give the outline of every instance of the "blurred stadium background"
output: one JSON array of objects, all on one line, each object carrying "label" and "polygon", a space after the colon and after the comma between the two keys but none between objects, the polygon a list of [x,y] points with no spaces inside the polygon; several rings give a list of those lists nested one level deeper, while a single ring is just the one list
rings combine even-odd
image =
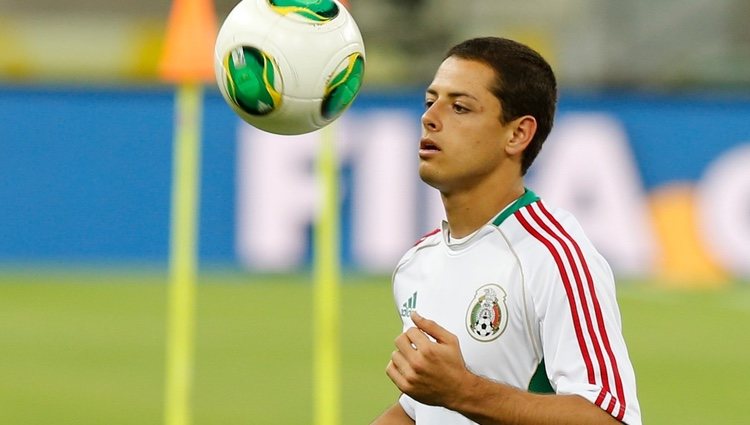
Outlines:
[{"label": "blurred stadium background", "polygon": [[[396,399],[396,392],[383,373],[399,324],[390,300],[389,273],[402,251],[441,218],[436,196],[418,183],[412,150],[418,133],[423,88],[448,45],[473,35],[504,35],[530,44],[551,59],[561,84],[560,115],[551,139],[530,175],[530,186],[549,200],[575,212],[617,273],[624,328],[637,373],[646,424],[744,424],[747,397],[750,308],[750,125],[750,4],[745,0],[524,1],[351,0],[352,10],[366,42],[368,65],[362,95],[336,127],[342,165],[342,334],[343,424],[366,423]],[[154,424],[162,422],[174,88],[159,81],[157,70],[170,5],[168,1],[0,0],[0,424]],[[199,249],[200,264],[194,402],[195,424],[299,424],[312,422],[310,227],[317,211],[315,177],[311,171],[319,136],[282,141],[240,124],[213,87],[208,85],[204,106]],[[215,0],[220,20],[237,2]]]}]

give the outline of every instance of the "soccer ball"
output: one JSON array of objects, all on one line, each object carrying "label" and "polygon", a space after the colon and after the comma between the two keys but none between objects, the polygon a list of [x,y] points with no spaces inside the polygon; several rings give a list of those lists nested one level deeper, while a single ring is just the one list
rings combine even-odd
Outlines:
[{"label": "soccer ball", "polygon": [[349,11],[336,0],[241,0],[228,15],[221,27],[216,40],[214,65],[217,82],[222,95],[229,105],[243,120],[260,129],[272,133],[289,135],[307,133],[328,125],[340,116],[351,104],[361,88],[365,65],[364,44],[359,30]]},{"label": "soccer ball", "polygon": [[474,323],[474,329],[477,334],[481,337],[488,337],[492,335],[496,330],[493,325],[494,316],[489,309],[483,309],[479,314]]}]

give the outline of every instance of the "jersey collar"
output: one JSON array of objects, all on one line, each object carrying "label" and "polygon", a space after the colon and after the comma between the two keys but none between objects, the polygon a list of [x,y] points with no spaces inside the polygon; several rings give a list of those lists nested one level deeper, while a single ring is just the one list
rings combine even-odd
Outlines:
[{"label": "jersey collar", "polygon": [[504,220],[517,211],[522,208],[540,199],[535,193],[527,188],[525,188],[524,193],[521,197],[517,198],[514,202],[503,210],[491,223],[495,226],[499,226]]},{"label": "jersey collar", "polygon": [[518,198],[512,203],[505,208],[489,223],[476,231],[470,236],[460,243],[448,243],[449,225],[447,221],[443,220],[441,228],[443,240],[446,246],[452,251],[459,251],[469,246],[469,241],[477,239],[477,235],[483,235],[493,231],[494,227],[489,227],[490,224],[497,227],[508,217],[520,209],[540,199],[533,191],[525,188],[523,195]]}]

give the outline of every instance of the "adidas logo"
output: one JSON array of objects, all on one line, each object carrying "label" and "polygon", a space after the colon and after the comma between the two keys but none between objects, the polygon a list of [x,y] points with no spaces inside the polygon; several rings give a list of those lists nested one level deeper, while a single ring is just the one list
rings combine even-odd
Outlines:
[{"label": "adidas logo", "polygon": [[400,311],[400,315],[403,317],[409,317],[411,312],[416,309],[417,299],[417,292],[414,292],[412,296],[408,300],[402,304]]}]

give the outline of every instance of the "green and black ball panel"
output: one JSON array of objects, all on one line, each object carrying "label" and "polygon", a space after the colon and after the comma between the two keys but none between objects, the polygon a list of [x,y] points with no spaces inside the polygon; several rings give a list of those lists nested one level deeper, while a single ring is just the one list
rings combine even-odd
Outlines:
[{"label": "green and black ball panel", "polygon": [[281,105],[281,78],[276,63],[270,55],[256,48],[248,46],[238,46],[225,56],[224,63],[227,93],[234,104],[243,111],[254,116],[264,116],[278,109]]},{"label": "green and black ball panel", "polygon": [[364,74],[364,67],[365,63],[362,55],[357,52],[348,56],[345,62],[345,68],[337,73],[327,84],[325,94],[321,106],[321,115],[327,120],[334,119],[350,106],[357,95],[361,87]]},{"label": "green and black ball panel", "polygon": [[267,0],[271,9],[282,15],[286,15],[293,14],[313,23],[324,23],[333,19],[339,14],[339,6],[332,0]]}]

